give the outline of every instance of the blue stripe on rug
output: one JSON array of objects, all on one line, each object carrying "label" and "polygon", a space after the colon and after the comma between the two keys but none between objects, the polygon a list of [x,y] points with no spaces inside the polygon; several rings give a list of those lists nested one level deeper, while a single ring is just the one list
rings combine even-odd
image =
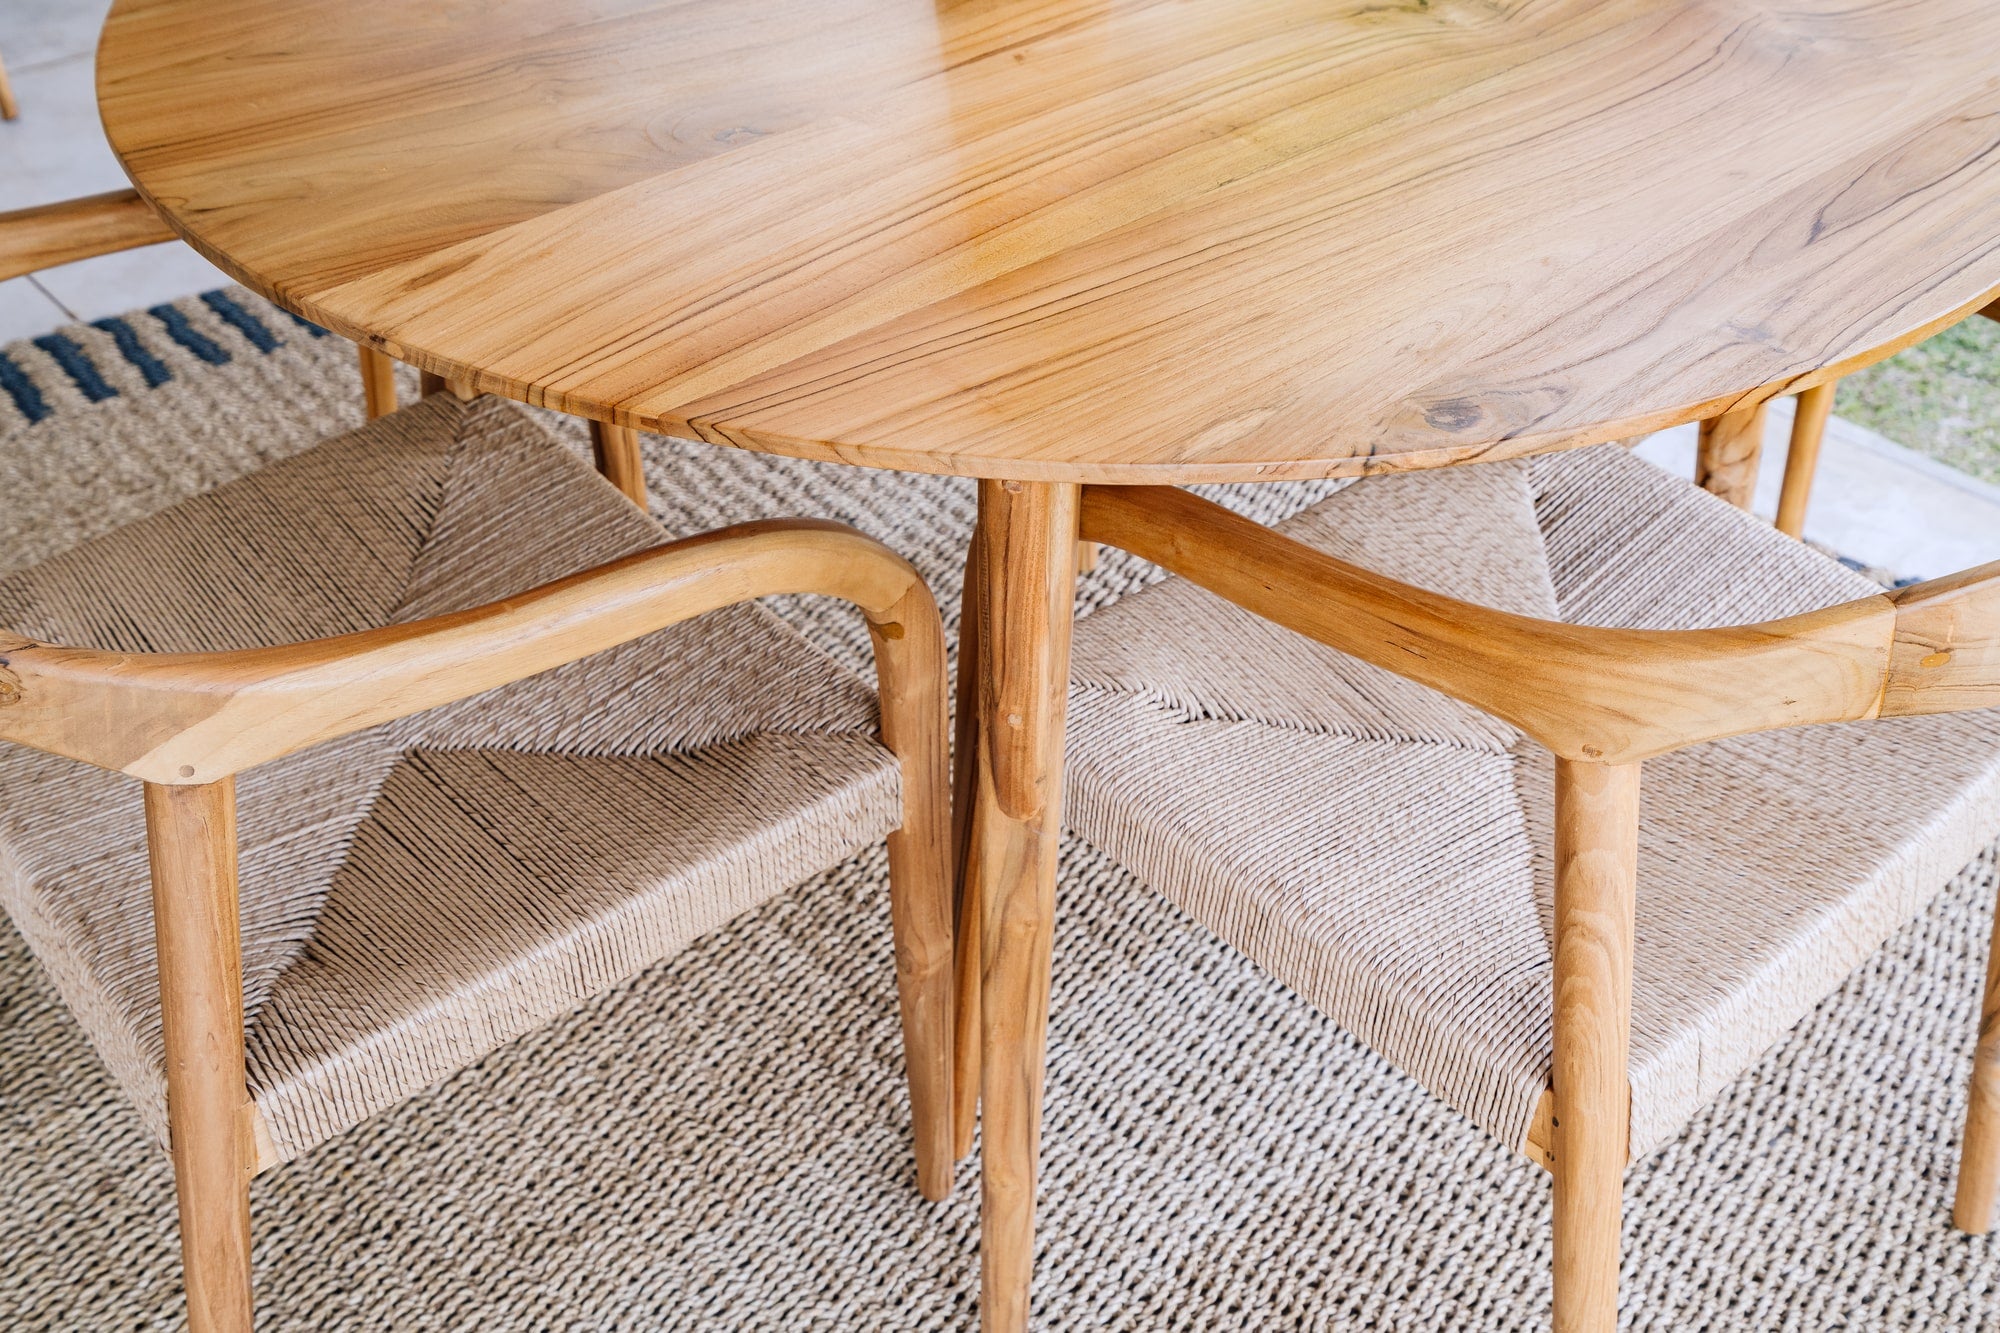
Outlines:
[{"label": "blue stripe on rug", "polygon": [[19,365],[4,353],[0,351],[0,388],[6,391],[21,414],[30,424],[38,423],[50,415],[51,411],[38,389]]},{"label": "blue stripe on rug", "polygon": [[329,331],[322,327],[288,310],[281,311],[312,337],[317,339],[329,336]]},{"label": "blue stripe on rug", "polygon": [[122,318],[111,317],[93,321],[92,326],[110,335],[124,358],[139,370],[148,387],[158,387],[172,379],[172,371],[145,347],[135,330]]},{"label": "blue stripe on rug", "polygon": [[184,313],[171,304],[161,304],[148,309],[147,313],[160,322],[170,337],[202,361],[212,365],[230,364],[232,358],[226,350],[194,328]]},{"label": "blue stripe on rug", "polygon": [[99,402],[118,396],[118,391],[104,380],[98,369],[79,345],[62,334],[52,333],[32,339],[33,344],[48,354],[71,379],[90,402]]},{"label": "blue stripe on rug", "polygon": [[267,355],[282,345],[282,340],[222,290],[202,293],[199,299],[227,323],[236,329],[261,352]]}]

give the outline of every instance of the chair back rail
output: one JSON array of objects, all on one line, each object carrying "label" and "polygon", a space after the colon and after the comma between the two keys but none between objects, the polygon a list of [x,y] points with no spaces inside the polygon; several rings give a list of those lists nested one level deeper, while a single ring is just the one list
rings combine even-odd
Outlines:
[{"label": "chair back rail", "polygon": [[1175,487],[1085,487],[1080,536],[1128,549],[1270,620],[1507,720],[1567,760],[1630,763],[1705,740],[1783,727],[2000,705],[2000,564],[1773,622],[1702,630],[1634,630],[1580,626],[1516,615],[1417,588],[1314,550]]},{"label": "chair back rail", "polygon": [[[881,649],[940,641],[935,608],[917,571],[887,547],[842,525],[810,520],[753,522],[656,547],[488,605],[417,622],[282,647],[195,654],[127,654],[45,644],[0,629],[0,738],[168,786],[210,783],[294,751],[507,684],[738,602],[776,594],[823,594],[858,605]],[[884,691],[896,690],[894,653],[882,653]]]},{"label": "chair back rail", "polygon": [[90,257],[175,240],[176,234],[135,190],[127,189],[60,202],[0,213],[0,281]]}]

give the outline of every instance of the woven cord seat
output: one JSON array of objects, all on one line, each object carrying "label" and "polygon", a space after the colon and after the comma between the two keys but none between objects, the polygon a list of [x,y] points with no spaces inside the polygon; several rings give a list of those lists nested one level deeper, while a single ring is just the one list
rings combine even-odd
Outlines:
[{"label": "woven cord seat", "polygon": [[[1073,827],[1503,1143],[1526,1148],[1552,1074],[1553,757],[1506,722],[1279,627],[1179,578],[1125,599],[1077,624],[1072,669],[1066,816]],[[2000,832],[2000,714],[1977,712],[1776,731],[1709,742],[1650,759],[1642,783],[1630,1057],[1630,1155],[1654,1149],[1776,1042]],[[1510,462],[1358,481],[1278,529],[1302,544],[1430,590],[1540,619],[1632,628],[1694,629],[1772,620],[1880,592],[1865,579],[1613,446]]]},{"label": "woven cord seat", "polygon": [[[760,903],[887,837],[921,1187],[935,1198],[949,1190],[949,904],[943,876],[943,634],[928,592],[908,564],[852,530],[808,521],[754,524],[677,542],[516,407],[442,394],[0,581],[0,710],[0,751],[0,898],[125,1092],[175,1156],[193,1327],[248,1328],[247,1176],[298,1155],[627,979]],[[751,599],[762,591],[823,592],[857,603],[868,617],[883,685],[876,694]]]},{"label": "woven cord seat", "polygon": [[[241,779],[242,941],[249,1083],[279,1160],[295,1156],[636,973],[753,906],[883,838],[901,822],[896,759],[877,742],[874,695],[766,610],[746,604],[725,609],[519,683],[271,762]],[[202,652],[293,643],[466,609],[659,543],[660,529],[514,407],[440,396],[0,582],[0,623],[50,641],[135,652]],[[164,1059],[141,787],[121,776],[17,747],[0,748],[0,897],[142,1115],[166,1139]]]}]

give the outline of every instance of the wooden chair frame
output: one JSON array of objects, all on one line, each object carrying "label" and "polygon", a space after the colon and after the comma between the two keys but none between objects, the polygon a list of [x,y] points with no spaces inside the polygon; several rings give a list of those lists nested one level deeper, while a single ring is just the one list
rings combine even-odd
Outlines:
[{"label": "wooden chair frame", "polygon": [[[1762,402],[1700,423],[1695,482],[1746,511],[1752,507],[1760,461],[1766,404]],[[1774,526],[1793,538],[1801,538],[1820,451],[1839,380],[1833,379],[1798,393]],[[2000,301],[1977,312],[2000,322]]]},{"label": "wooden chair frame", "polygon": [[[178,235],[135,190],[125,189],[0,214],[0,281],[78,260],[176,240]],[[643,511],[648,505],[637,430],[592,420],[591,428],[596,468]],[[356,345],[366,420],[373,420],[397,410],[396,360],[378,347]],[[423,397],[448,390],[467,400],[477,393],[470,384],[450,384],[442,377],[427,373],[422,378]],[[4,70],[0,70],[0,97],[5,95]]]},{"label": "wooden chair frame", "polygon": [[[1073,525],[1077,539],[1124,548],[1296,632],[1505,719],[1556,754],[1554,1077],[1520,1150],[1554,1175],[1555,1327],[1563,1333],[1607,1333],[1616,1326],[1622,1185],[1629,1135],[1628,1057],[1641,762],[1702,741],[1775,728],[2000,706],[2000,563],[1776,622],[1687,632],[1593,628],[1525,617],[1440,595],[1331,557],[1174,487],[1043,486],[994,500],[969,561],[961,659],[979,678],[959,683],[959,805],[1031,821],[1042,808],[1030,779],[1011,792],[1008,775],[1060,771],[1026,750],[966,758],[972,747],[1017,748],[1060,737],[1060,699],[1039,700],[1035,683],[1066,680],[1069,581],[1056,558],[1045,579],[1002,585],[985,552],[1047,523],[1047,549],[1064,550],[1062,527]],[[1006,917],[1030,908],[981,902],[981,883],[1001,883],[979,830],[1009,830],[1002,818],[973,816],[956,830],[961,880],[955,1146],[968,1147],[975,1113],[987,1116],[985,1167],[1005,1188],[988,1187],[984,1326],[998,1330],[1026,1324],[1040,1083],[1018,1090],[1011,1081],[1036,1070],[1047,994],[1017,992],[1018,977],[1047,978],[1046,959],[1009,959],[1029,931]],[[2000,966],[1989,971],[1954,1217],[1966,1231],[1986,1231],[2000,1177]],[[987,620],[1043,614],[1038,659],[1002,662],[976,639]],[[982,1109],[971,1095],[985,1077]]]},{"label": "wooden chair frame", "polygon": [[880,679],[882,738],[901,766],[905,820],[889,838],[891,909],[921,1191],[934,1200],[949,1194],[955,1161],[950,1142],[952,920],[946,858],[944,631],[927,586],[910,565],[881,544],[839,524],[797,519],[746,524],[660,546],[473,610],[294,646],[216,653],[137,655],[46,645],[0,629],[0,738],[125,774],[144,782],[168,1074],[168,1105],[192,1330],[234,1333],[250,1328],[248,1181],[275,1158],[245,1081],[233,777],[271,759],[539,673],[734,603],[779,594],[821,594],[856,604],[868,621]]}]

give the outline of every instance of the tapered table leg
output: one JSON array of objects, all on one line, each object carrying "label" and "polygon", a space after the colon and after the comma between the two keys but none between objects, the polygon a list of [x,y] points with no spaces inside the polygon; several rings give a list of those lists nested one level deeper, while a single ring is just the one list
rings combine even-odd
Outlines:
[{"label": "tapered table leg", "polygon": [[1741,509],[1750,510],[1754,500],[1759,467],[1766,404],[1760,403],[1748,408],[1735,410],[1699,424],[1696,483]]},{"label": "tapered table leg", "polygon": [[979,748],[982,650],[981,545],[976,536],[969,546],[962,593],[954,715],[952,868],[956,878],[953,1115],[954,1156],[960,1160],[970,1152],[977,1123],[982,1040],[980,918],[977,873],[978,854],[972,838],[972,810],[976,800]]},{"label": "tapered table leg", "polygon": [[1034,1213],[1048,1015],[1055,880],[1062,808],[1062,750],[1075,573],[1078,488],[1072,484],[981,482],[977,569],[980,607],[977,762],[974,766],[969,841],[974,858],[972,891],[980,911],[982,1026],[982,1324],[987,1333],[1019,1333],[1027,1327],[1033,1260]]}]

